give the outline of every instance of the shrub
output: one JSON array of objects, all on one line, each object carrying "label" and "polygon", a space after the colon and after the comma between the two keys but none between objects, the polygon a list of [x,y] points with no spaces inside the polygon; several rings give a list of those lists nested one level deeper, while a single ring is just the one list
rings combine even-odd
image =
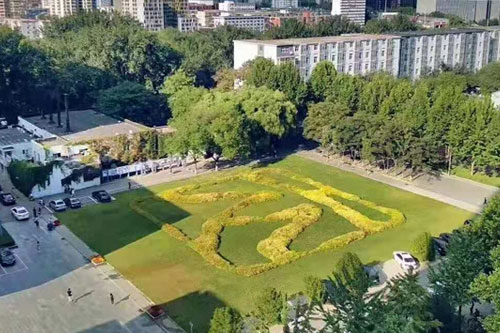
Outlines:
[{"label": "shrub", "polygon": [[415,257],[421,262],[428,261],[432,259],[432,239],[431,235],[427,232],[423,232],[418,234],[416,238],[413,240],[410,253]]},{"label": "shrub", "polygon": [[310,298],[311,303],[316,301],[321,302],[322,302],[325,294],[325,286],[323,282],[320,278],[313,276],[308,276],[304,279],[305,285],[305,291],[306,295]]},{"label": "shrub", "polygon": [[33,187],[37,185],[43,188],[46,187],[54,167],[60,167],[63,162],[55,161],[50,162],[45,165],[40,165],[25,161],[13,160],[7,168],[11,180],[14,186],[27,197],[29,197],[32,191]]},{"label": "shrub", "polygon": [[243,327],[243,323],[242,316],[235,310],[231,308],[227,307],[221,307],[215,309],[213,316],[210,322],[210,326],[209,333],[236,333],[241,332]]},{"label": "shrub", "polygon": [[255,311],[254,316],[263,323],[266,328],[274,324],[281,322],[281,318],[282,312],[286,299],[287,298],[274,288],[266,288],[258,295],[255,304]]},{"label": "shrub", "polygon": [[334,279],[341,283],[345,285],[349,285],[352,281],[356,281],[358,286],[360,290],[367,290],[370,284],[369,279],[367,275],[364,270],[363,264],[357,255],[349,252],[345,252],[342,256],[334,265],[333,274]]}]

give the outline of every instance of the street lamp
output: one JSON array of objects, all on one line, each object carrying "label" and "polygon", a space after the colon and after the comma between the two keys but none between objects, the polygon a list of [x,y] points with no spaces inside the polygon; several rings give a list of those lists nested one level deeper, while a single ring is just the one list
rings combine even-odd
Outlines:
[{"label": "street lamp", "polygon": [[68,104],[68,94],[66,93],[64,93],[64,102],[66,114],[66,132],[70,132],[71,131],[70,128],[69,111]]},{"label": "street lamp", "polygon": [[191,321],[189,322],[190,326],[190,333],[193,333],[193,326],[194,326],[192,322]]}]

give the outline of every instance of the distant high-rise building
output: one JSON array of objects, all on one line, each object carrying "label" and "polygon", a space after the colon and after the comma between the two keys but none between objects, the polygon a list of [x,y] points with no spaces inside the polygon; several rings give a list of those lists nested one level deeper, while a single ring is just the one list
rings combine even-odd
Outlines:
[{"label": "distant high-rise building", "polygon": [[8,17],[7,16],[7,10],[6,6],[7,4],[6,0],[0,0],[0,19]]},{"label": "distant high-rise building", "polygon": [[298,8],[299,6],[299,1],[297,0],[272,0],[271,5],[272,8]]},{"label": "distant high-rise building", "polygon": [[365,25],[366,5],[366,0],[332,0],[332,8],[331,15],[340,15],[348,19],[352,22],[361,25]]},{"label": "distant high-rise building", "polygon": [[80,10],[92,10],[96,8],[96,0],[43,0],[42,7],[49,5],[49,11],[51,16],[63,17],[74,14]]},{"label": "distant high-rise building", "polygon": [[30,2],[25,0],[0,0],[0,18],[19,18],[24,16],[30,6]]},{"label": "distant high-rise building", "polygon": [[500,2],[495,0],[417,0],[417,13],[424,14],[428,14],[434,12],[439,12],[457,16],[467,21],[474,21],[478,22],[483,20],[487,20],[496,18],[498,19],[500,15]]},{"label": "distant high-rise building", "polygon": [[164,22],[166,27],[177,27],[178,23],[178,17],[187,15],[188,9],[188,0],[164,0],[164,8],[163,6],[164,14]]},{"label": "distant high-rise building", "polygon": [[142,23],[144,27],[148,30],[153,31],[158,31],[164,29],[164,0],[122,0],[121,3],[120,10],[126,15],[128,15]]}]

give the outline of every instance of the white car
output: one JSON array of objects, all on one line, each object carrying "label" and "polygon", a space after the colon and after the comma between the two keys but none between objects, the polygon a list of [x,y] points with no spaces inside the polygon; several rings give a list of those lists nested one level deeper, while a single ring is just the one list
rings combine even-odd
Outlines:
[{"label": "white car", "polygon": [[57,200],[53,200],[49,202],[49,206],[55,211],[59,212],[60,211],[65,211],[66,209],[66,205],[64,201],[59,199]]},{"label": "white car", "polygon": [[19,221],[24,220],[26,220],[30,218],[30,214],[28,210],[25,207],[21,206],[16,206],[18,207],[13,207],[11,210],[12,215]]},{"label": "white car", "polygon": [[419,266],[418,262],[415,259],[411,254],[407,252],[397,251],[393,253],[393,256],[396,262],[400,265],[402,269],[407,270],[413,269],[414,270],[418,268]]}]

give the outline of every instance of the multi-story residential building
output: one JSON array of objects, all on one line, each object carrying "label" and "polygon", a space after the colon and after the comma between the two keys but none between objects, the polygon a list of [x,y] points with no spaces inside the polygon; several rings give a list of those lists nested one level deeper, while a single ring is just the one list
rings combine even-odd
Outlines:
[{"label": "multi-story residential building", "polygon": [[300,21],[305,24],[314,24],[320,21],[331,17],[331,14],[329,12],[319,11],[297,10],[281,10],[278,12],[273,12],[269,17],[269,21],[270,25],[275,26],[281,26],[283,20],[290,19],[295,19]]},{"label": "multi-story residential building", "polygon": [[267,27],[267,18],[263,16],[257,15],[239,15],[235,14],[231,15],[226,15],[223,12],[221,15],[213,18],[214,26],[233,26],[239,28],[251,30],[261,32],[265,31]]},{"label": "multi-story residential building", "polygon": [[272,0],[271,5],[272,8],[298,8],[299,6],[299,1],[297,0]]},{"label": "multi-story residential building", "polygon": [[365,25],[366,7],[366,0],[332,0],[332,6],[331,15],[340,15],[348,19],[352,22],[361,25]]},{"label": "multi-story residential building", "polygon": [[0,19],[6,18],[7,16],[7,1],[5,0],[0,0]]},{"label": "multi-story residential building", "polygon": [[71,15],[75,13],[79,10],[78,1],[74,0],[51,0],[50,2],[50,6],[49,10],[51,16],[55,16],[62,17]]},{"label": "multi-story residential building", "polygon": [[164,0],[122,0],[119,7],[123,14],[128,15],[142,23],[144,27],[148,30],[153,31],[158,31],[164,29],[165,25],[164,20]]},{"label": "multi-story residential building", "polygon": [[186,16],[188,13],[188,0],[163,0],[164,22],[165,27],[177,27],[178,21],[178,17],[182,16]]},{"label": "multi-story residential building", "polygon": [[198,26],[201,28],[213,28],[214,26],[214,22],[213,18],[220,15],[220,11],[218,10],[205,10],[203,11],[197,11],[195,15],[196,15]]},{"label": "multi-story residential building", "polygon": [[467,21],[474,21],[478,22],[483,20],[487,20],[500,17],[500,2],[495,0],[417,0],[417,12],[421,14],[428,14],[434,12],[439,12],[457,16]]},{"label": "multi-story residential building", "polygon": [[42,37],[42,33],[44,22],[45,21],[34,19],[7,18],[3,19],[0,18],[0,25],[5,25],[11,28],[11,29],[19,31],[22,35],[30,39],[38,39]]},{"label": "multi-story residential building", "polygon": [[477,71],[489,63],[500,59],[500,49],[499,45],[500,29],[458,29],[446,31],[422,31],[402,33],[387,35],[374,35],[358,34],[329,37],[291,39],[275,40],[246,40],[234,41],[234,66],[237,70],[247,62],[259,56],[271,59],[276,64],[291,62],[295,64],[304,78],[308,78],[317,63],[323,60],[331,61],[340,73],[364,75],[380,71],[388,72],[397,77],[408,77],[414,80],[424,74],[439,70],[444,66],[455,68],[462,68],[472,71]]},{"label": "multi-story residential building", "polygon": [[178,22],[177,27],[180,32],[191,32],[199,30],[198,18],[196,16],[192,15],[188,15],[186,16],[179,16],[178,18]]},{"label": "multi-story residential building", "polygon": [[238,11],[254,11],[256,7],[255,4],[249,3],[236,2],[232,1],[225,0],[225,1],[218,4],[218,9],[221,11],[231,12]]}]

